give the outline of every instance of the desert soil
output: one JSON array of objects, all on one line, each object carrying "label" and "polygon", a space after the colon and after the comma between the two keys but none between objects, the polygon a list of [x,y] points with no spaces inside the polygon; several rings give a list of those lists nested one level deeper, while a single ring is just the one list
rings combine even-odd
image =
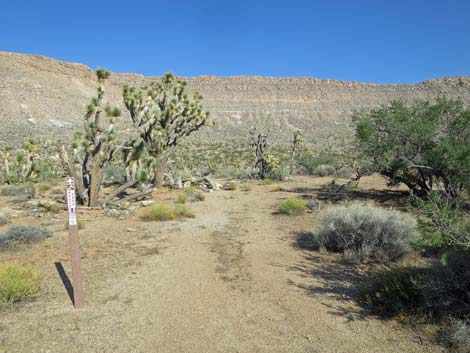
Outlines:
[{"label": "desert soil", "polygon": [[[283,183],[284,192],[270,192],[272,186],[253,185],[253,191],[219,191],[207,194],[207,200],[190,204],[196,213],[196,218],[169,222],[142,222],[135,215],[123,221],[103,215],[101,211],[81,211],[78,216],[87,224],[81,232],[82,263],[86,295],[84,309],[74,310],[54,263],[61,263],[70,278],[70,267],[67,233],[64,229],[65,211],[55,218],[32,219],[28,221],[48,224],[55,236],[34,245],[23,245],[11,250],[0,252],[0,263],[16,261],[33,263],[43,274],[43,285],[40,295],[31,301],[0,311],[0,352],[293,352],[442,352],[442,348],[431,344],[419,335],[391,320],[382,320],[366,313],[356,302],[360,268],[343,261],[339,256],[298,248],[295,240],[302,233],[313,230],[317,211],[298,216],[285,216],[276,213],[279,202],[290,196],[317,196],[328,178],[299,177],[292,181]],[[178,192],[160,191],[153,196],[156,201],[174,202]],[[374,187],[372,181],[364,180],[362,188]],[[29,219],[15,219],[13,223],[25,223]],[[374,190],[363,194],[374,198]]]}]

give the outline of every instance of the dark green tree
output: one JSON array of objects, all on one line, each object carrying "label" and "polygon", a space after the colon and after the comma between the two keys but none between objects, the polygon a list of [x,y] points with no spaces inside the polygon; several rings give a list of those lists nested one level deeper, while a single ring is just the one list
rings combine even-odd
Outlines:
[{"label": "dark green tree", "polygon": [[463,101],[440,98],[432,102],[426,101],[417,101],[408,107],[403,101],[393,101],[389,105],[369,110],[357,112],[352,116],[356,129],[356,133],[363,156],[369,159],[375,170],[389,179],[391,185],[396,185],[402,183],[409,187],[416,194],[423,195],[436,188],[441,188],[449,198],[454,199],[463,191],[470,189],[470,110],[464,107]]}]

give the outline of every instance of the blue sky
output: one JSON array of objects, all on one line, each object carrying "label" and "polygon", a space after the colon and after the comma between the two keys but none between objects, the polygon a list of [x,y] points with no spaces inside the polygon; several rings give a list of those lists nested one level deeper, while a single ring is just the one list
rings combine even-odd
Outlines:
[{"label": "blue sky", "polygon": [[0,0],[0,50],[46,55],[62,60],[84,63],[94,68],[102,66],[117,72],[134,72],[155,76],[170,71],[180,76],[225,75],[310,76],[320,78],[385,83],[411,83],[443,76],[470,75],[470,0],[437,0],[305,1],[296,0],[280,1],[235,0],[177,1],[102,1],[74,0],[51,1]]}]

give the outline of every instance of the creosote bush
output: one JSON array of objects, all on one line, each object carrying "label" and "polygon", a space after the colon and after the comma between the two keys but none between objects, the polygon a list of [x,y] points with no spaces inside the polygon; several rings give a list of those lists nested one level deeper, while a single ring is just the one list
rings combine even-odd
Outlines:
[{"label": "creosote bush", "polygon": [[440,333],[451,346],[454,352],[463,353],[469,353],[470,333],[470,255],[466,254],[449,254],[445,262],[436,262],[428,268],[418,268],[414,267],[398,268],[384,271],[362,281],[360,290],[362,299],[365,305],[385,317],[405,316],[417,317],[426,321],[439,322],[443,328]]},{"label": "creosote bush", "polygon": [[145,221],[165,221],[174,220],[178,218],[194,218],[195,214],[188,206],[179,204],[174,207],[162,204],[158,204],[142,208],[139,212],[139,218]]},{"label": "creosote bush", "polygon": [[10,264],[0,267],[0,307],[11,304],[35,295],[40,290],[40,282],[41,278],[39,274],[29,265]]},{"label": "creosote bush", "polygon": [[416,220],[408,215],[394,210],[377,207],[369,204],[352,203],[327,208],[320,214],[319,223],[319,228],[316,235],[321,246],[332,251],[344,253],[356,259],[371,258],[385,261],[397,259],[409,251],[408,242],[418,236]]},{"label": "creosote bush", "polygon": [[279,208],[279,212],[284,214],[291,215],[299,215],[303,213],[307,204],[305,200],[293,197],[292,197],[282,202]]},{"label": "creosote bush", "polygon": [[0,246],[21,243],[30,243],[38,241],[46,238],[52,235],[51,231],[41,226],[37,225],[18,225],[10,228],[9,230],[2,234],[0,234]]},{"label": "creosote bush", "polygon": [[10,212],[9,210],[5,208],[1,208],[0,211],[0,225],[4,225],[9,223],[10,221]]}]

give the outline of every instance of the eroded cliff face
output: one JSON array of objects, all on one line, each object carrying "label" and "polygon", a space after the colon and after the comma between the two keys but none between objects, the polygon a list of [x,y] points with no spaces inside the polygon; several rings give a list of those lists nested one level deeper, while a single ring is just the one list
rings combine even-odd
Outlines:
[{"label": "eroded cliff face", "polygon": [[[355,110],[385,104],[394,99],[429,99],[441,96],[460,98],[470,104],[470,77],[455,77],[431,80],[412,85],[372,84],[310,78],[234,77],[215,77],[204,76],[187,78],[189,89],[199,91],[204,96],[204,105],[216,123],[214,127],[201,130],[192,138],[196,140],[215,141],[246,141],[249,129],[253,126],[268,132],[277,143],[289,142],[295,129],[303,130],[306,140],[322,148],[341,149],[352,143],[351,113]],[[68,63],[40,56],[0,52],[0,143],[18,143],[26,138],[39,137],[65,138],[81,125],[85,107],[95,92],[96,81],[93,70],[82,64]],[[132,74],[113,74],[107,85],[107,93],[111,103],[118,104],[121,100],[121,86],[126,83],[142,84],[159,78]]]}]

